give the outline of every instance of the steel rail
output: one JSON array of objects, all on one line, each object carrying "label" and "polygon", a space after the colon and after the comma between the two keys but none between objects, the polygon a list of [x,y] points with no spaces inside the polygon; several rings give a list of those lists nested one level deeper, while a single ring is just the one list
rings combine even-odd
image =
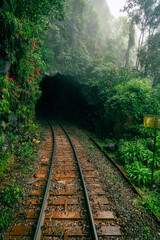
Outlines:
[{"label": "steel rail", "polygon": [[[85,133],[89,138],[97,147],[104,155],[104,156],[108,158],[108,159],[118,170],[121,174],[131,187],[134,192],[145,202],[146,202],[145,198],[142,195],[134,185],[129,179],[127,175],[124,172],[120,166],[108,155],[106,151],[102,149],[100,145],[90,136],[85,132]],[[160,219],[158,215],[152,210],[151,209],[152,214],[155,218],[156,222],[160,225]]]},{"label": "steel rail", "polygon": [[88,216],[89,225],[91,230],[90,235],[91,233],[91,239],[94,240],[98,240],[98,238],[96,229],[94,220],[91,208],[89,199],[86,186],[85,183],[85,182],[82,171],[79,160],[76,150],[73,144],[71,139],[65,129],[58,123],[57,123],[62,129],[64,132],[67,138],[71,145],[75,158],[77,162],[80,175],[82,185],[84,192],[84,194],[86,202],[87,211],[88,215],[87,218]]},{"label": "steel rail", "polygon": [[47,201],[49,193],[50,185],[52,176],[52,172],[54,160],[55,144],[55,135],[53,129],[53,128],[50,123],[51,122],[47,121],[51,129],[52,133],[53,142],[53,146],[51,160],[49,176],[47,182],[47,184],[44,197],[41,209],[39,216],[38,222],[37,225],[34,236],[33,240],[40,240],[41,238],[42,232],[41,228],[43,225],[45,216],[45,212],[47,205]]}]

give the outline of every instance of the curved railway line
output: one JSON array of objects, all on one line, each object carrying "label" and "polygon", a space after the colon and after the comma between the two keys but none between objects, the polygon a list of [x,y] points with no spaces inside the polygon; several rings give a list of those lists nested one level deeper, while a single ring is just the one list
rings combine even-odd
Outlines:
[{"label": "curved railway line", "polygon": [[117,224],[117,218],[114,212],[109,209],[109,202],[101,184],[99,180],[99,173],[94,168],[85,154],[85,150],[78,140],[75,136],[69,137],[65,129],[56,123],[51,125],[52,134],[44,144],[45,154],[42,153],[40,162],[40,166],[37,173],[33,175],[31,182],[33,189],[29,199],[24,203],[24,208],[20,213],[21,219],[17,220],[16,224],[10,227],[4,240],[36,240],[40,239],[44,240],[73,239],[77,240],[80,239],[121,239],[121,232],[120,228]]}]

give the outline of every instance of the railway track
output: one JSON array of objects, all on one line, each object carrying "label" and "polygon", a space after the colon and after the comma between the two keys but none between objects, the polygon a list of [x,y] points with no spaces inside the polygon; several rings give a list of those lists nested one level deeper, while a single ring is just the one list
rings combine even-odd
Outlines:
[{"label": "railway track", "polygon": [[33,175],[31,182],[32,188],[33,189],[28,200],[24,202],[23,208],[20,212],[16,223],[10,227],[4,240],[36,240],[40,239],[44,240],[73,239],[90,239],[94,240],[99,239],[121,239],[121,232],[119,226],[117,226],[117,219],[114,213],[110,209],[110,204],[98,178],[100,173],[96,171],[87,157],[85,150],[77,138],[74,136],[69,137],[64,129],[59,125],[54,122],[54,133],[51,125],[52,133],[44,144],[45,154],[43,148],[41,151],[42,153],[40,161],[40,165],[37,173]]}]

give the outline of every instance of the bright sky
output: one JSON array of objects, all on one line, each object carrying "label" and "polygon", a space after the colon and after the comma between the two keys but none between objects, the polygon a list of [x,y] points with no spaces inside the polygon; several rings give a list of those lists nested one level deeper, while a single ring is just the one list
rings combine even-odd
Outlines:
[{"label": "bright sky", "polygon": [[127,0],[106,0],[107,4],[108,4],[112,15],[114,15],[116,17],[123,16],[127,14],[125,13],[120,12],[120,9],[122,9],[126,1]]}]

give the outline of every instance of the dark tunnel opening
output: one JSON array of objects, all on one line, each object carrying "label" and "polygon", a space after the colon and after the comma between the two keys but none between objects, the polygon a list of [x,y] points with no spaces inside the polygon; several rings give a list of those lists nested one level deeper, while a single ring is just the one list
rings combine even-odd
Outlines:
[{"label": "dark tunnel opening", "polygon": [[55,118],[60,118],[64,120],[75,121],[85,122],[85,124],[88,124],[90,112],[93,112],[91,108],[88,104],[82,92],[82,87],[80,83],[74,78],[70,76],[66,76],[59,74],[55,75],[51,77],[49,76],[45,76],[42,81],[40,87],[41,85],[42,94],[36,105],[36,114],[39,116],[47,116]]},{"label": "dark tunnel opening", "polygon": [[92,89],[84,84],[78,82],[76,78],[69,76],[61,75],[59,73],[53,76],[45,76],[42,81],[40,85],[42,93],[40,98],[37,103],[36,108],[36,115],[44,118],[48,117],[55,120],[57,119],[67,121],[71,123],[76,123],[84,128],[97,134],[105,137],[107,133],[111,131],[111,124],[107,119],[103,117],[104,113],[104,107],[101,101],[92,101],[95,100],[97,94],[96,89]]}]

